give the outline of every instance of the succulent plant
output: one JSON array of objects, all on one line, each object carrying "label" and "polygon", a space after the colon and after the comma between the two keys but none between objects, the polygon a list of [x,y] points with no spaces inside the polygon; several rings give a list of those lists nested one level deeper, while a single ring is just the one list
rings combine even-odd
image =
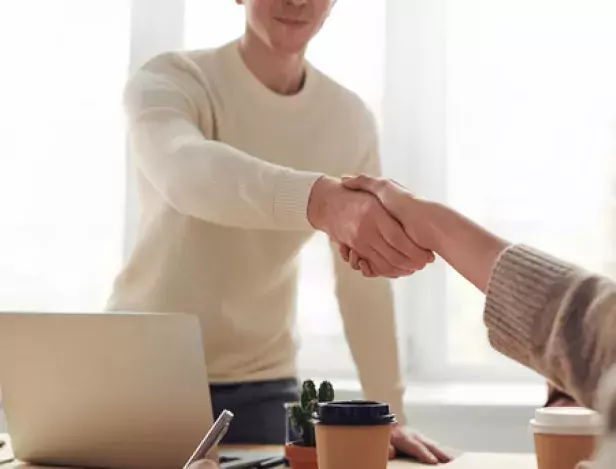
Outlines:
[{"label": "succulent plant", "polygon": [[328,381],[322,381],[317,392],[315,384],[312,380],[305,380],[302,385],[302,389],[300,398],[300,402],[294,405],[290,409],[290,423],[302,439],[295,443],[302,446],[312,447],[316,446],[315,432],[313,420],[316,415],[319,403],[326,402],[330,402],[334,400],[334,390],[332,384]]}]

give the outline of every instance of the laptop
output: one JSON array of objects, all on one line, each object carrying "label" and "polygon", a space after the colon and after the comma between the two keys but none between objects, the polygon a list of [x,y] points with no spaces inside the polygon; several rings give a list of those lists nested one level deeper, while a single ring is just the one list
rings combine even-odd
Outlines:
[{"label": "laptop", "polygon": [[0,313],[0,381],[6,418],[16,459],[32,464],[127,469],[180,469],[191,455],[213,422],[212,410],[199,322],[195,316],[179,314],[108,313]]}]

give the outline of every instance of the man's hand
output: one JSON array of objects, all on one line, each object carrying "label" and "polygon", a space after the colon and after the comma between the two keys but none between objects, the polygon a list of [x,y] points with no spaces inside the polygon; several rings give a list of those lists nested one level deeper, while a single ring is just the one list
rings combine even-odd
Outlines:
[{"label": "man's hand", "polygon": [[308,206],[308,218],[313,227],[328,234],[333,241],[350,248],[370,264],[373,275],[394,278],[410,274],[421,269],[434,260],[434,254],[417,246],[406,234],[398,222],[389,214],[372,194],[346,189],[339,181],[324,176],[314,184]]},{"label": "man's hand", "polygon": [[407,455],[417,458],[421,463],[434,465],[440,463],[449,463],[454,458],[438,447],[438,444],[426,438],[420,434],[410,432],[399,424],[395,424],[392,431],[390,450],[390,459],[393,459],[396,455],[401,453]]},{"label": "man's hand", "polygon": [[[427,227],[421,223],[421,205],[427,203],[414,198],[412,193],[393,181],[381,178],[375,178],[365,175],[349,178],[343,178],[343,186],[349,189],[370,193],[377,197],[386,210],[401,224],[407,236],[419,247],[431,252],[431,234],[427,231]],[[370,262],[351,246],[340,243],[340,253],[344,260],[348,262],[354,270],[361,270],[364,276],[371,277],[378,275]]]}]

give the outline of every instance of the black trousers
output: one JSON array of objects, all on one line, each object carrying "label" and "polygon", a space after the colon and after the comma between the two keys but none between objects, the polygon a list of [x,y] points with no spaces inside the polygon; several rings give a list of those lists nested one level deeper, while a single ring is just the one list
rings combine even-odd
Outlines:
[{"label": "black trousers", "polygon": [[[249,444],[280,445],[285,443],[287,428],[286,416],[284,404],[298,401],[300,389],[297,379],[287,379],[283,380],[230,384],[214,384],[210,386],[213,409],[215,419],[224,408],[234,413],[234,418],[222,443],[231,444]],[[295,434],[291,437],[295,439]]]}]

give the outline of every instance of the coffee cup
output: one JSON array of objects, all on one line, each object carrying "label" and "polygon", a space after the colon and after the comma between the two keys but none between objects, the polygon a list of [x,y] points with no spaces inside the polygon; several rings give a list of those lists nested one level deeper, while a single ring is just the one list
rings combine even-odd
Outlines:
[{"label": "coffee cup", "polygon": [[389,445],[392,425],[395,421],[395,416],[391,413],[387,404],[368,401],[345,401],[319,404],[316,422],[316,440],[318,465],[319,469],[386,469],[389,457]]},{"label": "coffee cup", "polygon": [[531,420],[531,429],[533,430],[538,469],[574,469],[579,462],[592,459],[598,439],[602,431],[602,425],[600,415],[589,409],[578,407],[550,407],[536,410],[534,419]]}]

